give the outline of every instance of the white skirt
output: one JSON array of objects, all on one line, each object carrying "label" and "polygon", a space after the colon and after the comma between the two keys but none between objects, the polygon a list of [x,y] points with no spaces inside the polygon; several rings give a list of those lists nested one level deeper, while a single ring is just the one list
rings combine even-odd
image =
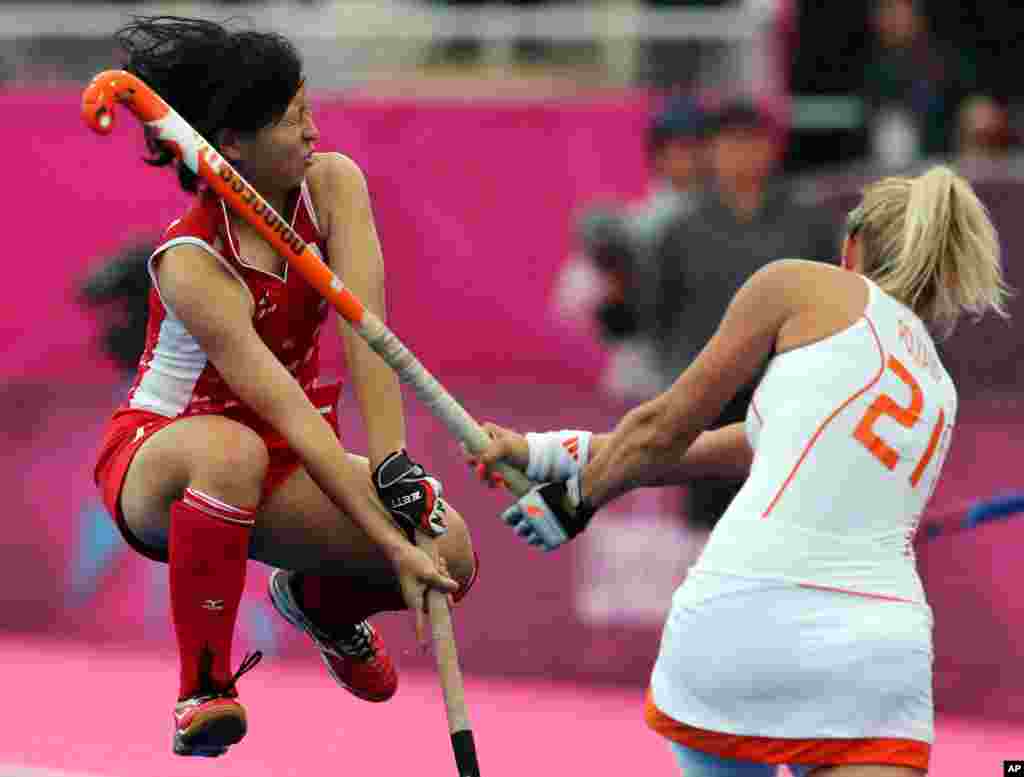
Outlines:
[{"label": "white skirt", "polygon": [[684,583],[675,593],[650,684],[655,705],[670,718],[694,727],[731,734],[784,738],[898,738],[934,742],[932,683],[932,613],[926,605],[889,601],[801,587],[791,582],[745,578],[692,570]]}]

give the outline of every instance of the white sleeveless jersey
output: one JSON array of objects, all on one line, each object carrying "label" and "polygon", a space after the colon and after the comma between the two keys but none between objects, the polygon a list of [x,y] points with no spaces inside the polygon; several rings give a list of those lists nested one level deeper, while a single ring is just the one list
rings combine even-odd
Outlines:
[{"label": "white sleeveless jersey", "polygon": [[792,582],[802,586],[926,604],[912,549],[912,539],[945,459],[956,415],[957,395],[953,382],[939,360],[933,340],[917,316],[868,280],[869,300],[863,316],[851,326],[823,340],[774,356],[758,388],[745,423],[754,458],[749,478],[716,527],[694,571]]},{"label": "white sleeveless jersey", "polygon": [[747,434],[755,453],[749,478],[714,529],[703,552],[674,596],[651,681],[653,704],[669,719],[710,731],[749,736],[792,738],[891,738],[933,742],[932,615],[915,568],[911,541],[946,454],[956,410],[956,391],[922,322],[910,311],[869,282],[869,300],[863,316],[851,326],[823,340],[772,358],[747,417]]}]

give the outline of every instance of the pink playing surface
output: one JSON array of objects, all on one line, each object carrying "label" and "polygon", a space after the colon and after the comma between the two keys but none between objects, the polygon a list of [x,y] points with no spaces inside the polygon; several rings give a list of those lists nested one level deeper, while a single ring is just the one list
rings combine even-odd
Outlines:
[{"label": "pink playing surface", "polygon": [[[398,696],[389,704],[373,705],[357,701],[332,685],[312,653],[307,661],[267,660],[242,681],[242,696],[250,715],[250,735],[224,758],[209,761],[173,757],[170,753],[170,720],[177,673],[172,655],[5,635],[0,640],[0,682],[8,705],[0,745],[0,777],[50,777],[53,769],[78,777],[188,777],[199,774],[229,774],[238,777],[293,777],[332,774],[394,774],[449,775],[454,773],[439,689],[431,673],[404,674]],[[667,748],[641,721],[642,690],[509,680],[468,678],[465,686],[483,771],[489,777],[520,777],[524,775],[676,775],[676,770]],[[1024,735],[1006,726],[947,717],[940,721],[931,777],[1001,774],[1001,761],[1024,753]]]}]

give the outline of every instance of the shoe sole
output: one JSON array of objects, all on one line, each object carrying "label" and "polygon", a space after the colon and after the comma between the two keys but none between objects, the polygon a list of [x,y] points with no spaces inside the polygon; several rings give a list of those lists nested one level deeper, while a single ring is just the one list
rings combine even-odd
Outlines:
[{"label": "shoe sole", "polygon": [[329,674],[339,686],[358,698],[373,703],[380,703],[390,700],[394,695],[394,691],[385,696],[375,695],[368,695],[352,687],[339,677],[332,666],[328,658],[321,649],[317,641],[298,617],[291,614],[292,609],[298,610],[298,605],[291,593],[287,580],[287,574],[284,570],[276,569],[271,575],[268,582],[268,593],[272,606],[287,622],[304,633],[312,639]]},{"label": "shoe sole", "polygon": [[178,755],[206,757],[216,757],[226,752],[229,745],[237,744],[247,733],[247,722],[245,717],[238,714],[237,710],[216,709],[197,714],[188,728],[175,734],[173,751]]}]

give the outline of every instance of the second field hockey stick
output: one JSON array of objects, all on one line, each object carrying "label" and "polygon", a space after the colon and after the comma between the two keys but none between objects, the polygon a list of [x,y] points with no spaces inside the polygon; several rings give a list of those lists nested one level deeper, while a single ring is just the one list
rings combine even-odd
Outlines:
[{"label": "second field hockey stick", "polygon": [[[90,129],[105,135],[113,129],[115,103],[124,104],[154,137],[166,144],[189,169],[202,177],[240,216],[253,226],[337,311],[451,431],[472,453],[479,453],[490,443],[488,435],[377,316],[370,312],[296,232],[216,150],[141,79],[125,71],[113,70],[97,74],[82,95],[82,117]],[[459,777],[480,777],[472,732],[469,723],[450,614],[444,594],[430,590],[427,600],[439,673]],[[504,464],[496,467],[513,493],[523,495],[533,485],[521,472]]]},{"label": "second field hockey stick", "polygon": [[923,532],[926,541],[942,538],[970,531],[983,524],[1006,521],[1024,515],[1024,491],[1006,492],[968,503],[962,503],[944,510],[941,516],[964,515],[960,520],[944,519],[933,519],[922,522],[919,531]]}]

